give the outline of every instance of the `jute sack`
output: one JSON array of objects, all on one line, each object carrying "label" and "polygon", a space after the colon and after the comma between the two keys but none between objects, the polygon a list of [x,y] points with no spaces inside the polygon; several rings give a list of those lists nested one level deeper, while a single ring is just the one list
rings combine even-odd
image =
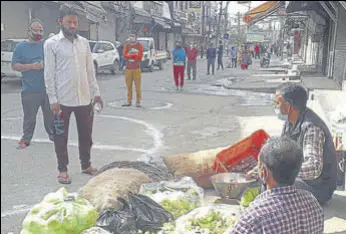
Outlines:
[{"label": "jute sack", "polygon": [[212,188],[212,184],[209,178],[215,174],[213,168],[213,164],[217,154],[221,151],[227,147],[220,147],[213,149],[205,150],[192,153],[175,155],[171,156],[165,156],[163,159],[167,167],[171,170],[175,177],[180,178],[186,176],[192,177],[195,181],[197,185],[205,189]]},{"label": "jute sack", "polygon": [[101,212],[107,209],[112,209],[119,210],[122,208],[122,204],[116,199],[119,197],[127,199],[127,195],[129,191],[134,193],[138,193],[141,185],[143,184],[152,182],[147,175],[144,174],[144,173],[134,169],[127,169],[113,168],[115,169],[110,169],[100,174],[93,178],[84,186],[80,190],[81,195],[86,199],[100,212]]}]

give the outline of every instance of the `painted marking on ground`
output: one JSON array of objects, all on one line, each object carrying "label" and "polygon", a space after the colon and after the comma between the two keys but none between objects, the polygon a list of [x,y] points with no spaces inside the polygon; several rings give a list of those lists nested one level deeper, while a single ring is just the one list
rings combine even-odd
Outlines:
[{"label": "painted marking on ground", "polygon": [[[104,115],[97,115],[97,117],[112,119],[119,119],[127,121],[141,125],[146,128],[146,132],[153,140],[153,147],[149,149],[133,148],[128,148],[116,145],[93,144],[93,149],[105,150],[132,151],[143,153],[146,155],[154,155],[163,145],[163,135],[159,130],[155,128],[155,126],[144,121],[127,117],[120,116]],[[14,140],[19,141],[21,138],[21,136],[5,135],[1,135],[1,139],[6,140]],[[32,138],[32,142],[44,143],[48,143],[52,144],[52,142],[48,139]],[[10,117],[6,118],[0,119],[3,121],[22,119],[22,117]],[[68,146],[78,147],[78,142],[69,142]]]},{"label": "painted marking on ground", "polygon": [[[114,150],[133,151],[143,153],[138,160],[148,161],[163,147],[164,143],[163,139],[163,135],[154,125],[150,124],[145,121],[131,118],[122,116],[102,115],[97,115],[98,117],[112,119],[118,119],[127,121],[141,125],[147,128],[145,132],[152,137],[154,143],[152,148],[148,149],[131,148],[127,148],[120,146],[112,145],[108,145],[94,144],[93,148],[104,150]],[[31,209],[32,206],[22,205],[18,206],[14,206],[12,210],[3,212],[1,214],[1,218],[3,218],[27,212]],[[19,136],[9,136],[1,135],[1,139],[10,140],[15,140],[19,141],[21,137]],[[52,142],[47,139],[41,139],[35,138],[31,141],[43,143],[48,143],[52,144]],[[2,118],[2,121],[9,120],[15,120],[23,118],[21,117],[10,117],[8,118]],[[78,147],[78,142],[72,142],[68,145]]]},{"label": "painted marking on ground", "polygon": [[19,205],[17,206],[13,206],[13,209],[9,211],[2,212],[1,214],[1,218],[3,218],[19,214],[24,213],[29,211],[33,206],[25,205]]},{"label": "painted marking on ground", "polygon": [[[168,109],[172,107],[173,105],[173,103],[167,102],[162,102],[154,100],[146,100],[149,101],[154,101],[158,102],[154,104],[163,104],[162,106],[150,107],[146,107],[146,104],[144,100],[143,102],[143,107],[144,109],[159,110]],[[115,101],[107,104],[109,106],[113,108],[123,108],[125,107],[122,107],[122,102],[120,101]],[[133,106],[133,108],[137,108],[135,107]],[[125,108],[127,109],[129,109],[130,108]]]}]

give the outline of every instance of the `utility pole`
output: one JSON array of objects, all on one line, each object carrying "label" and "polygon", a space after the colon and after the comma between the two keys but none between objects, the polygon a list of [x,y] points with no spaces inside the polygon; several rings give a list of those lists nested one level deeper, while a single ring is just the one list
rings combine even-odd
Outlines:
[{"label": "utility pole", "polygon": [[129,19],[127,22],[128,26],[127,24],[128,28],[127,26],[128,29],[128,32],[132,32],[133,26],[133,14],[132,1],[128,1],[129,7],[128,15]]},{"label": "utility pole", "polygon": [[237,19],[238,27],[238,43],[240,43],[240,22],[241,16],[239,11],[237,14],[238,21]]},{"label": "utility pole", "polygon": [[230,2],[231,1],[227,1],[225,9],[225,15],[224,13],[225,17],[225,28],[224,32],[225,34],[228,33],[228,28],[229,18],[228,9]]},{"label": "utility pole", "polygon": [[220,9],[218,22],[217,27],[217,37],[216,44],[216,48],[218,48],[218,44],[220,36],[220,26],[221,22],[222,12],[223,1],[220,1]]}]

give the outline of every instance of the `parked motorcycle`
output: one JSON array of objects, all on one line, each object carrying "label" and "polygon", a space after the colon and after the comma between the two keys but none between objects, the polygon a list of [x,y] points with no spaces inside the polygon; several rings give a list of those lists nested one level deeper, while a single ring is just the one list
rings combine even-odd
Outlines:
[{"label": "parked motorcycle", "polygon": [[271,57],[269,53],[267,51],[262,58],[260,62],[260,66],[263,68],[268,68],[269,66]]}]

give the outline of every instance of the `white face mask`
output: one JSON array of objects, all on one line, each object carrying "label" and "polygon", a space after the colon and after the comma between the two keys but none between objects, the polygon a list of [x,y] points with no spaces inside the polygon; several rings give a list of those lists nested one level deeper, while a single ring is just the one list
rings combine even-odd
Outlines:
[{"label": "white face mask", "polygon": [[129,40],[131,42],[135,42],[136,40],[136,38],[134,37],[129,37],[128,41]]},{"label": "white face mask", "polygon": [[276,107],[275,110],[275,112],[277,116],[279,119],[284,121],[288,121],[288,114],[282,114],[282,113],[279,107]]},{"label": "white face mask", "polygon": [[263,169],[267,172],[265,174],[267,175],[264,177],[261,176],[260,169],[258,172],[259,177],[262,184],[265,185],[266,185],[266,181],[268,177],[268,171],[264,165],[263,164]]},{"label": "white face mask", "polygon": [[193,49],[193,45],[190,45],[190,49]]}]

